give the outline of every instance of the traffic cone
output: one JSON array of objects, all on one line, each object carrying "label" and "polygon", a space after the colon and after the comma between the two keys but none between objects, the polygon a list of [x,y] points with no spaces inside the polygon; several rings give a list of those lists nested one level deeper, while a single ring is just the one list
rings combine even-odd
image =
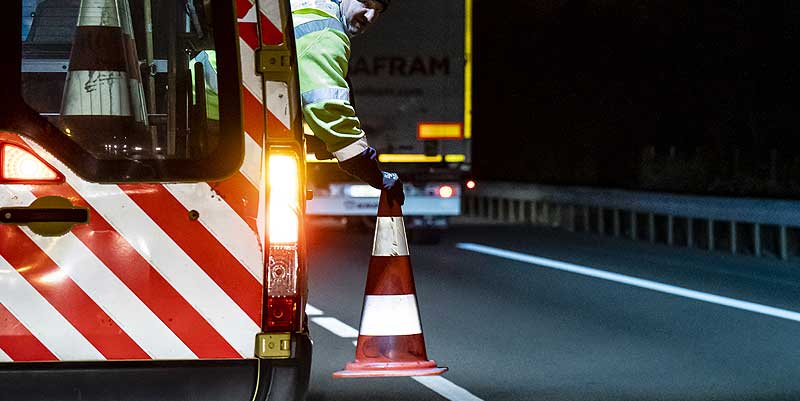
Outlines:
[{"label": "traffic cone", "polygon": [[355,357],[355,361],[346,364],[345,370],[334,372],[333,378],[414,376],[438,375],[447,371],[447,367],[437,367],[436,362],[428,359],[416,299],[416,294],[401,208],[399,204],[389,202],[384,191],[380,199],[372,256],[370,261]]},{"label": "traffic cone", "polygon": [[145,103],[144,90],[141,77],[138,54],[135,42],[129,2],[128,0],[117,0],[118,10],[120,19],[127,64],[127,71],[129,79],[129,86],[131,94],[131,103],[134,120],[138,126],[137,128],[141,129],[147,127],[147,112]]},{"label": "traffic cone", "polygon": [[129,75],[129,65],[125,39],[122,31],[119,11],[116,0],[82,0],[70,57],[70,62],[62,99],[61,118],[62,129],[87,150],[102,155],[128,153],[142,138],[136,131],[135,118],[133,113]]}]

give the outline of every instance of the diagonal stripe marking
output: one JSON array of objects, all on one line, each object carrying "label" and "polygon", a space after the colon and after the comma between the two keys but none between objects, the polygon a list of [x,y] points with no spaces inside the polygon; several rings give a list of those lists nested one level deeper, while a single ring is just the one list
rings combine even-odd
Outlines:
[{"label": "diagonal stripe marking", "polygon": [[0,302],[40,341],[60,359],[71,360],[104,360],[105,358],[77,329],[34,289],[1,254],[0,256]]},{"label": "diagonal stripe marking", "polygon": [[55,186],[32,186],[35,196],[61,196],[72,200],[75,205],[88,207],[92,217],[88,225],[77,225],[71,232],[117,277],[173,332],[200,358],[231,358],[239,355],[206,320],[131,246],[129,242],[113,229],[105,219],[67,184]]},{"label": "diagonal stripe marking", "polygon": [[[193,358],[197,357],[188,348],[156,315],[138,298],[71,232],[59,237],[44,237],[34,234],[26,227],[21,227],[22,231],[45,253],[59,266],[60,270],[68,276],[140,346],[153,358]],[[31,204],[37,197],[30,191],[13,191],[19,202]]]},{"label": "diagonal stripe marking", "polygon": [[787,310],[698,291],[638,278],[559,261],[472,243],[460,243],[455,246],[462,249],[550,268],[628,285],[705,302],[729,307],[774,317],[800,322],[800,313]]},{"label": "diagonal stripe marking", "polygon": [[[89,183],[76,176],[61,162],[32,141],[25,141],[52,165],[67,177],[67,182],[124,237],[129,239],[133,247],[192,305],[243,357],[252,357],[252,339],[261,330],[250,318],[172,239],[117,186]],[[157,248],[151,245],[158,244]]]},{"label": "diagonal stripe marking", "polygon": [[10,356],[4,352],[2,348],[0,348],[0,362],[12,362],[12,360]]},{"label": "diagonal stripe marking", "polygon": [[[57,357],[49,350],[6,308],[0,302],[0,352],[4,349],[7,351],[6,357],[18,361],[50,361],[57,360]],[[0,356],[0,361],[4,360],[1,354]]]},{"label": "diagonal stripe marking", "polygon": [[165,184],[164,187],[188,210],[195,210],[199,212],[199,222],[243,265],[258,282],[262,282],[263,275],[261,247],[257,236],[226,202],[208,201],[212,190],[205,182],[195,184]]}]

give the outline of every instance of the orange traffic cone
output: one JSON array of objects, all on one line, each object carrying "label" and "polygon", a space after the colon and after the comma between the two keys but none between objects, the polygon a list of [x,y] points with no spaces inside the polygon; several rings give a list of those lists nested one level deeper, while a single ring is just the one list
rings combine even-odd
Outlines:
[{"label": "orange traffic cone", "polygon": [[142,138],[134,131],[136,127],[132,106],[132,93],[130,87],[129,66],[126,41],[123,34],[117,0],[82,0],[70,57],[70,63],[62,99],[61,118],[62,129],[89,151],[103,155],[128,153]]},{"label": "orange traffic cone", "polygon": [[137,50],[134,38],[133,27],[130,11],[129,0],[117,0],[127,64],[127,71],[129,79],[129,86],[131,94],[131,104],[134,120],[142,128],[147,125],[147,112],[145,104],[144,89],[142,82]]},{"label": "orange traffic cone", "polygon": [[447,371],[447,367],[437,367],[435,361],[428,359],[416,299],[416,294],[401,208],[399,204],[389,203],[384,191],[380,199],[372,256],[370,261],[355,358],[355,362],[347,363],[345,369],[334,373],[333,378],[413,376],[439,375]]}]

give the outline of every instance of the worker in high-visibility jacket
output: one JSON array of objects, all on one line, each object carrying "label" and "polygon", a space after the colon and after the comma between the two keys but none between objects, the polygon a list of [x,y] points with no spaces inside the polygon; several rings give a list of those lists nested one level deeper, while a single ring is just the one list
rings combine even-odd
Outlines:
[{"label": "worker in high-visibility jacket", "polygon": [[390,201],[396,201],[402,204],[404,200],[402,184],[397,174],[381,171],[377,161],[377,151],[369,146],[354,107],[347,78],[351,43],[349,38],[363,33],[378,20],[389,5],[390,0],[291,0],[298,63],[299,81],[304,118],[317,139],[324,143],[327,152],[317,152],[317,156],[326,153],[336,158],[340,167],[351,175],[378,189],[385,190]]}]

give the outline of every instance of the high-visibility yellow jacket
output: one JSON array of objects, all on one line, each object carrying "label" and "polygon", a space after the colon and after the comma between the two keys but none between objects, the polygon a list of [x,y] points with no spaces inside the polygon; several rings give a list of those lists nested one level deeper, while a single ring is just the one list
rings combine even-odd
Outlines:
[{"label": "high-visibility yellow jacket", "polygon": [[211,120],[219,120],[219,105],[218,90],[217,71],[216,52],[213,50],[206,50],[201,52],[190,61],[190,68],[192,80],[192,94],[193,98],[196,96],[194,83],[195,81],[195,72],[196,64],[202,65],[205,86],[206,114],[207,118]]},{"label": "high-visibility yellow jacket", "polygon": [[338,0],[291,0],[298,62],[299,80],[304,119],[315,135],[339,161],[347,160],[359,154],[368,147],[364,132],[351,102],[350,88],[346,80],[350,55],[350,39],[346,33],[345,22],[341,17],[340,6]]}]

